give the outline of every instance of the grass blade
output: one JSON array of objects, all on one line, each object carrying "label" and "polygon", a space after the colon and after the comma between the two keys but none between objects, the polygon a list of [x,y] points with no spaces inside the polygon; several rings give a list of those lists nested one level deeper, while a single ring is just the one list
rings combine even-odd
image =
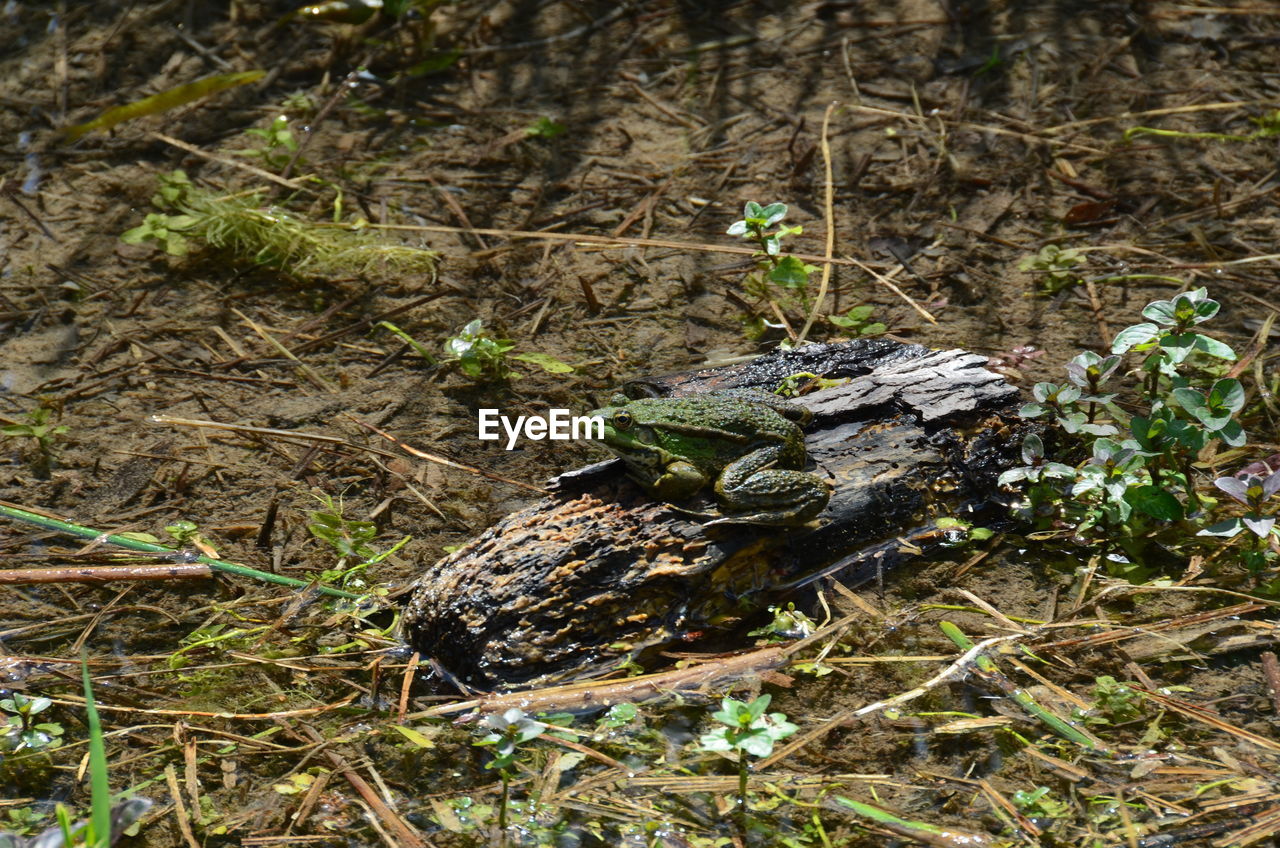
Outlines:
[{"label": "grass blade", "polygon": [[108,129],[122,122],[163,112],[205,97],[228,88],[253,82],[265,76],[265,70],[253,70],[242,72],[217,75],[174,87],[134,102],[109,109],[93,120],[62,130],[67,141],[75,141],[92,131]]},{"label": "grass blade", "polygon": [[91,787],[90,837],[85,841],[94,848],[111,845],[111,799],[102,729],[93,695],[86,653],[82,648],[82,676],[89,736],[89,768]]}]

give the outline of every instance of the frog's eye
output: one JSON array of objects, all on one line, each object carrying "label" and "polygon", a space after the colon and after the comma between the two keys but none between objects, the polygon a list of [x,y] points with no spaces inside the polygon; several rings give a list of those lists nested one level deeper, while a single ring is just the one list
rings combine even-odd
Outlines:
[{"label": "frog's eye", "polygon": [[634,422],[631,414],[624,410],[618,410],[613,417],[613,423],[616,428],[620,430],[625,430],[630,428]]}]

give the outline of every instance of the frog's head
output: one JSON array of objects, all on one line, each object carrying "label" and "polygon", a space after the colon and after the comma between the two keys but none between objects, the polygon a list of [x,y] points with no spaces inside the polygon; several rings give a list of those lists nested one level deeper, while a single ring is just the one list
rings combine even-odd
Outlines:
[{"label": "frog's head", "polygon": [[615,397],[612,405],[594,411],[590,415],[600,417],[603,421],[603,441],[606,446],[625,460],[632,470],[651,469],[654,475],[660,474],[668,459],[668,452],[659,445],[658,435],[645,413],[632,402],[623,397]]},{"label": "frog's head", "polygon": [[630,400],[616,397],[613,405],[597,410],[591,414],[603,419],[603,443],[625,462],[630,477],[656,497],[671,501],[680,500],[693,494],[707,483],[707,477],[697,466],[697,457],[705,453],[704,440],[689,432],[680,409],[665,399]]}]

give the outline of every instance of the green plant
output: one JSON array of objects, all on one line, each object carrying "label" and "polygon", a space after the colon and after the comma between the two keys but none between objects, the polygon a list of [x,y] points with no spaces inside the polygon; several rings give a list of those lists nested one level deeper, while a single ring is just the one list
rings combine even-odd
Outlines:
[{"label": "green plant", "polygon": [[[1040,436],[1029,435],[1023,445],[1024,466],[1011,469],[1000,476],[1000,484],[1028,483],[1025,516],[1067,521],[1079,538],[1094,535],[1124,544],[1165,523],[1188,518],[1205,521],[1192,462],[1214,440],[1236,448],[1245,443],[1245,435],[1238,417],[1245,400],[1243,385],[1234,378],[1218,378],[1214,360],[1234,360],[1235,354],[1229,346],[1194,329],[1217,314],[1220,305],[1202,288],[1149,304],[1141,314],[1151,320],[1125,328],[1116,335],[1109,357],[1086,351],[1067,364],[1068,384],[1038,383],[1033,389],[1033,401],[1022,408],[1023,417],[1054,419],[1065,435],[1060,457],[1071,460],[1083,452],[1085,459],[1075,465],[1048,459]],[[1141,354],[1138,411],[1132,415],[1115,403],[1116,394],[1105,391],[1107,382],[1118,372],[1124,354]]]},{"label": "green plant", "polygon": [[[153,243],[171,255],[186,255],[193,239],[216,249],[225,250],[243,262],[275,268],[299,278],[382,273],[400,276],[416,272],[434,277],[438,255],[433,251],[389,242],[363,219],[350,223],[317,224],[299,218],[280,206],[263,207],[263,192],[256,190],[224,195],[193,184],[181,171],[160,178],[160,189],[152,199],[162,212],[148,214],[142,225],[126,231],[120,238],[130,244]],[[335,204],[335,216],[340,216],[340,208]]]},{"label": "green plant", "polygon": [[798,372],[789,375],[783,379],[775,391],[779,396],[786,398],[797,398],[809,393],[839,386],[848,382],[848,378],[827,378],[808,372]]},{"label": "green plant", "polygon": [[[727,234],[739,236],[753,242],[759,249],[754,253],[755,269],[744,277],[744,288],[750,295],[765,300],[780,300],[785,307],[794,297],[807,312],[809,278],[818,268],[784,252],[783,241],[790,236],[803,233],[803,227],[780,224],[789,210],[785,204],[777,202],[764,206],[749,200],[745,205],[743,219],[735,222],[727,229]],[[762,320],[756,315],[745,320],[749,330]],[[781,294],[775,294],[774,287],[781,289]]]},{"label": "green plant", "polygon": [[1031,817],[1053,819],[1066,817],[1070,809],[1068,803],[1054,799],[1050,796],[1048,787],[1040,787],[1031,791],[1018,791],[1014,792],[1011,799],[1014,805],[1021,812]]},{"label": "green plant", "polygon": [[[148,213],[140,226],[125,231],[121,236],[121,241],[130,244],[154,243],[171,256],[185,256],[189,251],[189,241],[184,233],[196,225],[196,217],[186,214]],[[194,187],[186,173],[180,169],[158,177],[159,187],[151,199],[153,205],[160,209],[175,209]]]},{"label": "green plant", "polygon": [[573,372],[573,367],[548,354],[533,352],[511,353],[516,344],[509,340],[494,337],[485,329],[481,320],[477,318],[469,322],[454,336],[447,339],[444,345],[446,359],[456,363],[465,375],[479,382],[492,382],[522,376],[507,365],[508,359],[536,365],[549,373],[557,374]]},{"label": "green plant", "polygon": [[259,158],[266,166],[278,169],[284,167],[298,150],[298,144],[289,126],[289,118],[284,114],[276,116],[267,128],[252,128],[245,130],[245,134],[262,139],[263,143],[259,148],[230,151],[236,155]]},{"label": "green plant", "polygon": [[775,743],[792,735],[798,730],[798,726],[788,721],[784,713],[765,713],[772,697],[764,693],[747,704],[727,696],[721,703],[721,709],[711,714],[711,718],[722,725],[701,736],[699,742],[701,750],[736,755],[739,775],[738,794],[739,811],[745,810],[747,803],[747,787],[750,758],[764,758],[771,754]]},{"label": "green plant", "polygon": [[0,428],[0,435],[19,438],[32,438],[36,443],[38,454],[37,460],[33,464],[33,469],[37,476],[44,478],[48,476],[54,460],[54,451],[53,446],[56,439],[70,430],[66,425],[56,425],[49,421],[52,411],[49,407],[40,406],[29,412],[25,423],[7,425]]},{"label": "green plant", "polygon": [[370,566],[381,562],[399,550],[411,540],[413,536],[406,536],[388,550],[380,552],[370,544],[378,534],[377,526],[371,522],[350,519],[344,516],[341,503],[335,503],[332,497],[326,494],[315,495],[324,508],[310,513],[308,528],[312,535],[330,545],[340,558],[333,568],[322,571],[318,579],[325,585],[337,585],[349,590],[363,591],[368,588],[362,573]]},{"label": "green plant", "polygon": [[377,326],[387,330],[400,338],[431,365],[437,365],[437,360],[430,352],[427,347],[411,337],[408,333],[390,322],[385,320],[379,322]]},{"label": "green plant", "polygon": [[[26,840],[18,840],[14,838],[34,831],[47,818],[48,813],[33,806],[26,807],[12,807],[5,810],[9,832],[0,831],[0,848],[18,848],[26,844]],[[4,841],[8,838],[9,842]]]},{"label": "green plant", "polygon": [[147,213],[142,224],[126,231],[120,237],[121,241],[127,244],[140,244],[151,242],[163,249],[166,254],[173,256],[186,256],[190,249],[188,240],[184,232],[191,229],[196,220],[193,216],[180,214]]},{"label": "green plant", "polygon": [[0,712],[7,714],[0,723],[0,749],[13,753],[26,749],[35,750],[57,748],[61,743],[60,738],[65,731],[59,723],[37,721],[35,717],[52,706],[52,701],[45,697],[31,697],[15,692],[10,698],[0,699]]},{"label": "green plant", "polygon": [[533,138],[539,138],[548,140],[553,139],[567,132],[567,127],[551,118],[546,116],[541,116],[535,122],[525,129],[526,136]]},{"label": "green plant", "polygon": [[1086,260],[1081,251],[1075,248],[1062,248],[1057,245],[1050,244],[1043,247],[1036,255],[1024,258],[1018,265],[1018,270],[1036,273],[1039,281],[1039,293],[1047,295],[1052,295],[1081,283],[1083,278],[1074,270],[1077,265],[1083,264]]},{"label": "green plant", "polygon": [[1080,717],[1088,724],[1117,724],[1140,718],[1143,713],[1141,696],[1131,687],[1118,681],[1113,677],[1105,675],[1096,678],[1093,694],[1094,702],[1090,710]]},{"label": "green plant", "polygon": [[1207,132],[1183,132],[1138,126],[1126,129],[1122,139],[1127,142],[1140,135],[1151,135],[1162,137],[1181,139],[1206,139],[1226,141],[1247,142],[1268,139],[1280,135],[1280,108],[1264,115],[1248,118],[1258,128],[1247,135]]},{"label": "green plant", "polygon": [[807,637],[817,630],[817,624],[808,616],[796,609],[794,602],[790,602],[785,606],[769,606],[768,611],[772,616],[769,623],[748,633],[752,637],[763,637],[765,641],[775,643]]},{"label": "green plant", "polygon": [[164,529],[180,546],[197,548],[206,555],[216,557],[217,553],[212,543],[200,532],[197,524],[188,520],[180,520],[170,525],[166,525]]},{"label": "green plant", "polygon": [[1280,470],[1264,477],[1259,474],[1222,477],[1214,480],[1214,485],[1232,499],[1247,508],[1243,515],[1231,517],[1199,531],[1198,535],[1222,537],[1232,539],[1247,530],[1251,535],[1247,537],[1253,544],[1242,553],[1246,567],[1255,574],[1276,561],[1280,554],[1280,530],[1274,517],[1278,506],[1270,503],[1280,488]]},{"label": "green plant", "polygon": [[474,741],[473,745],[493,747],[493,758],[485,767],[499,772],[502,784],[502,791],[499,812],[498,827],[505,840],[510,792],[510,783],[517,754],[521,746],[537,738],[547,729],[548,725],[531,718],[518,708],[511,708],[501,714],[490,715],[481,720],[481,727],[488,731],[485,735]]},{"label": "green plant", "polygon": [[[89,846],[110,846],[112,842],[111,811],[111,798],[103,733],[93,693],[87,659],[82,650],[81,661],[82,681],[89,740],[89,767],[91,798],[91,813],[84,843]],[[62,826],[66,846],[73,845],[70,831],[63,823],[62,809],[59,808],[59,821]]]},{"label": "green plant", "polygon": [[881,322],[871,320],[874,307],[868,304],[855,307],[847,311],[845,315],[829,315],[828,320],[834,325],[860,336],[871,336],[880,335],[887,332],[887,326]]}]

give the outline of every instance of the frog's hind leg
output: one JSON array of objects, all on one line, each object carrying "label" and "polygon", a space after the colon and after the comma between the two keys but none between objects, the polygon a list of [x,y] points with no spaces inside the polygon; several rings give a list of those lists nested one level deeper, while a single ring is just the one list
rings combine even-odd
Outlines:
[{"label": "frog's hind leg", "polygon": [[744,523],[774,525],[801,525],[816,517],[827,506],[832,490],[830,484],[818,475],[797,470],[773,467],[785,457],[783,446],[770,446],[753,452],[729,464],[716,482],[715,491],[727,514],[709,524]]}]

